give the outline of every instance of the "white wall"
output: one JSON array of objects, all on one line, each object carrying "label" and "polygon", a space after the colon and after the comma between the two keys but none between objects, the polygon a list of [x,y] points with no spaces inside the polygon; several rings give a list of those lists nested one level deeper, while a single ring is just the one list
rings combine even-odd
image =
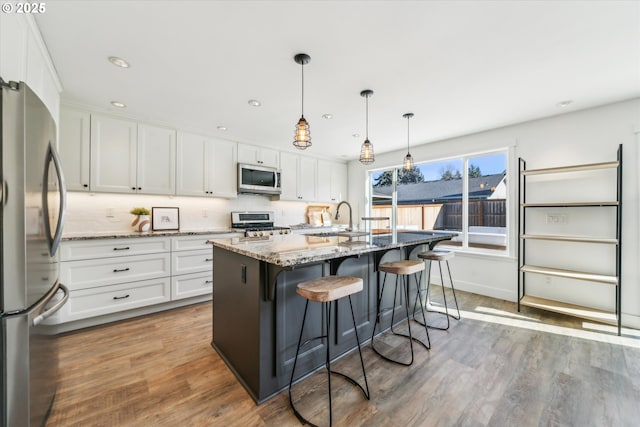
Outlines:
[{"label": "white wall", "polygon": [[119,232],[131,231],[130,224],[134,217],[128,212],[134,207],[180,207],[180,229],[184,231],[230,228],[230,211],[259,210],[266,210],[275,212],[275,225],[291,225],[307,222],[305,217],[307,204],[303,202],[283,201],[271,201],[268,197],[256,195],[241,195],[236,199],[189,197],[173,197],[163,196],[69,192],[64,230],[64,236],[70,236],[75,234]]},{"label": "white wall", "polygon": [[[517,157],[525,158],[528,168],[539,168],[565,165],[614,161],[619,143],[623,145],[623,216],[622,265],[622,302],[623,324],[640,328],[640,255],[638,243],[640,239],[639,214],[639,197],[640,175],[637,171],[640,160],[638,133],[640,129],[640,98],[632,100],[523,123],[456,138],[411,147],[412,154],[417,161],[436,160],[511,146],[512,154],[509,165],[512,180],[517,179]],[[510,229],[508,257],[461,253],[453,260],[452,267],[456,286],[464,290],[512,301],[517,301],[517,260],[515,251],[517,239],[517,196],[515,185],[508,185],[511,198],[508,218]],[[366,215],[365,185],[368,168],[356,161],[351,161],[348,166],[349,182],[348,193],[355,210],[354,218]],[[584,284],[577,288],[568,287],[570,296],[558,285],[549,298],[568,299],[579,295],[579,303],[598,307],[609,303],[606,299],[614,293]],[[378,155],[372,168],[380,169],[399,165],[406,152],[397,151]],[[565,257],[569,263],[586,261],[572,258],[573,251],[560,251],[560,257]],[[580,187],[577,191],[585,194],[575,194],[577,198],[590,197],[591,188]]]}]

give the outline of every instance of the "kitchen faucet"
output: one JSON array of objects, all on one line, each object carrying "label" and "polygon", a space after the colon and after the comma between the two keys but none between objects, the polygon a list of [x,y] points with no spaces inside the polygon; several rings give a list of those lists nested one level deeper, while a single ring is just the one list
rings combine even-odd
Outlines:
[{"label": "kitchen faucet", "polygon": [[335,219],[338,220],[340,216],[339,214],[339,210],[342,205],[345,204],[348,206],[349,210],[349,227],[346,231],[353,231],[352,212],[352,208],[350,204],[346,201],[342,201],[337,205],[336,210],[336,212]]}]

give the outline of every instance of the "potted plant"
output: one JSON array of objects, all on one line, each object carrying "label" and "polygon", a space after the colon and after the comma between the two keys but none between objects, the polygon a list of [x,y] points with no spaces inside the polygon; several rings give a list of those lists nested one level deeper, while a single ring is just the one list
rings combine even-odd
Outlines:
[{"label": "potted plant", "polygon": [[145,232],[150,230],[151,223],[149,215],[150,215],[150,211],[146,208],[142,207],[136,207],[129,212],[136,216],[131,224],[134,231],[141,232]]}]

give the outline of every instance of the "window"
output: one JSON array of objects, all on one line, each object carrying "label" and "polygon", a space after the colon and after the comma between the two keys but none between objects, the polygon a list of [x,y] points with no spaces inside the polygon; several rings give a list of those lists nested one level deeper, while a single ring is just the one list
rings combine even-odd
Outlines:
[{"label": "window", "polygon": [[398,232],[428,230],[456,232],[457,237],[447,244],[459,247],[481,250],[506,251],[507,247],[507,150],[502,151],[431,162],[416,163],[414,170],[408,172],[398,168],[375,171],[370,171],[370,207],[371,217],[388,217],[389,221],[381,220],[372,221],[371,228],[377,233],[389,232],[394,223]]}]

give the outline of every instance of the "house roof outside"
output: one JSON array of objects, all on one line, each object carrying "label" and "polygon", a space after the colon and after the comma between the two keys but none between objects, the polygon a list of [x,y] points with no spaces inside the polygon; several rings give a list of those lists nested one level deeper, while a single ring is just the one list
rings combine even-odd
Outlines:
[{"label": "house roof outside", "polygon": [[[451,180],[444,180],[430,181],[410,184],[406,184],[398,186],[398,204],[405,205],[443,202],[453,200],[461,199],[462,195],[462,179],[453,179]],[[469,179],[469,199],[486,199],[490,198],[506,178],[504,173],[474,177]],[[380,187],[374,187],[374,205],[388,204],[393,190],[393,186],[384,186]],[[376,196],[383,196],[383,200],[376,200]]]}]

